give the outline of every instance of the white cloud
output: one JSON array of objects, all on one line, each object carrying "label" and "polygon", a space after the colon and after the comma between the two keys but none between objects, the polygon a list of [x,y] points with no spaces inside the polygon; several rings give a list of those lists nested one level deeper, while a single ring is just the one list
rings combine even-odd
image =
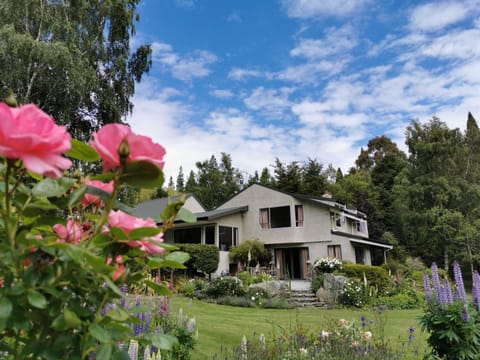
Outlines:
[{"label": "white cloud", "polygon": [[302,39],[296,47],[290,51],[290,56],[300,56],[309,59],[318,59],[333,55],[343,55],[357,46],[357,37],[354,30],[351,25],[347,25],[340,28],[330,28],[325,31],[325,36],[321,39]]},{"label": "white cloud", "polygon": [[413,10],[410,19],[410,27],[414,30],[418,30],[428,32],[438,30],[463,20],[468,16],[469,8],[466,2],[454,2],[448,1],[446,2],[433,2],[419,6]]},{"label": "white cloud", "polygon": [[238,13],[235,12],[227,16],[226,20],[229,22],[241,23],[242,21],[242,19]]},{"label": "white cloud", "polygon": [[249,109],[261,112],[265,117],[277,119],[282,118],[285,111],[290,105],[289,96],[295,89],[293,88],[283,87],[279,89],[265,89],[263,86],[255,88],[250,95],[244,99],[244,103]]},{"label": "white cloud", "polygon": [[282,0],[283,7],[289,17],[298,18],[313,18],[335,16],[346,16],[364,7],[367,3],[371,2],[368,0]]},{"label": "white cloud", "polygon": [[171,45],[163,43],[155,42],[152,45],[152,55],[153,61],[158,62],[164,66],[164,68],[171,72],[172,76],[183,81],[189,82],[195,78],[208,76],[211,72],[208,65],[211,65],[217,61],[217,57],[211,52],[204,50],[196,50],[186,56],[182,57],[173,51]]},{"label": "white cloud", "polygon": [[469,59],[480,56],[480,49],[478,45],[478,40],[480,37],[480,29],[467,29],[467,30],[452,32],[440,37],[434,39],[429,43],[424,45],[421,49],[421,53],[426,56],[441,58],[450,58]]},{"label": "white cloud", "polygon": [[276,79],[292,82],[298,84],[310,84],[318,82],[318,75],[329,76],[340,73],[344,68],[348,60],[346,59],[339,59],[330,61],[324,60],[308,62],[304,64],[290,66],[282,70],[275,74]]},{"label": "white cloud", "polygon": [[183,8],[187,9],[191,9],[191,8],[195,7],[196,3],[196,0],[175,0],[176,5]]},{"label": "white cloud", "polygon": [[233,97],[234,95],[234,94],[231,90],[225,89],[217,89],[210,91],[210,95],[211,95],[217,98],[224,99],[228,99]]},{"label": "white cloud", "polygon": [[238,80],[243,80],[249,77],[264,77],[265,73],[261,71],[257,70],[250,69],[234,68],[229,72],[228,77],[229,79]]}]

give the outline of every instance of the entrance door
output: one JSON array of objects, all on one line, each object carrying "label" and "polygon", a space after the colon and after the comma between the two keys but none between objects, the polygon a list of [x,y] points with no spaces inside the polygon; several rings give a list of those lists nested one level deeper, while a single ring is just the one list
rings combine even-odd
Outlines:
[{"label": "entrance door", "polygon": [[305,279],[307,275],[308,248],[284,248],[282,249],[276,249],[275,254],[276,258],[277,266],[280,270],[280,276],[284,279]]}]

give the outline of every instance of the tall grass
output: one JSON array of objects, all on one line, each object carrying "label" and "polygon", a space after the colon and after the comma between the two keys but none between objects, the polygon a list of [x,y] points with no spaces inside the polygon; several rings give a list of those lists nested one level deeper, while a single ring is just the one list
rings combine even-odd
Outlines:
[{"label": "tall grass", "polygon": [[[313,308],[304,308],[284,310],[274,309],[244,308],[212,304],[176,296],[171,304],[176,312],[180,307],[187,315],[196,317],[199,331],[199,338],[192,357],[196,360],[211,360],[215,354],[220,354],[223,348],[231,349],[238,347],[244,335],[249,339],[258,338],[262,333],[267,337],[280,333],[282,329],[294,329],[299,323],[304,328],[320,332],[328,323],[342,318],[351,321],[359,322],[362,316],[368,319],[373,319],[376,315],[374,310],[327,309]],[[389,344],[400,348],[408,343],[409,329],[415,327],[414,337],[410,345],[419,347],[419,360],[426,348],[425,334],[421,334],[418,319],[422,313],[421,309],[414,310],[387,310],[383,337]],[[413,359],[418,358],[413,355],[407,358]],[[376,336],[383,336],[380,334],[372,334]]]}]

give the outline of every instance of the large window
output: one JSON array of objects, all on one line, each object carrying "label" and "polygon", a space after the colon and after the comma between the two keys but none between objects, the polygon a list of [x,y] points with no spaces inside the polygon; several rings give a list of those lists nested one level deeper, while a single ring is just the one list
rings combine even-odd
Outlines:
[{"label": "large window", "polygon": [[187,243],[200,244],[201,242],[201,227],[194,227],[196,228],[176,229],[174,231],[174,243],[181,244]]},{"label": "large window", "polygon": [[209,244],[214,245],[215,243],[215,227],[214,225],[210,225],[205,227],[205,244]]},{"label": "large window", "polygon": [[238,245],[238,228],[235,227],[219,226],[219,244],[220,250],[225,251],[229,251],[232,246],[234,246]]},{"label": "large window", "polygon": [[290,206],[283,206],[279,207],[266,208],[260,209],[260,224],[262,229],[276,228],[291,227]]},{"label": "large window", "polygon": [[327,253],[329,257],[333,257],[341,260],[342,258],[341,246],[339,245],[328,245],[327,248]]}]

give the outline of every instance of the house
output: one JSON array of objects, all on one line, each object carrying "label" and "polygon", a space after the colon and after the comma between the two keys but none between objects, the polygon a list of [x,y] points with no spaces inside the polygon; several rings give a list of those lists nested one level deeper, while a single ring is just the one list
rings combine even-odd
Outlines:
[{"label": "house", "polygon": [[[330,256],[351,262],[371,265],[385,262],[386,253],[392,246],[369,239],[366,215],[358,210],[349,208],[328,197],[318,197],[287,193],[258,184],[254,184],[239,192],[226,202],[214,210],[208,212],[193,195],[188,196],[184,207],[196,214],[197,222],[193,224],[177,222],[172,230],[167,231],[164,237],[167,243],[200,243],[217,245],[220,250],[220,263],[217,273],[233,270],[237,265],[229,263],[228,251],[231,246],[239,245],[243,240],[260,239],[273,256],[274,266],[281,278],[305,279],[310,276],[311,264],[319,258]],[[138,205],[137,212],[142,216],[157,216],[166,204],[167,199],[156,199]]]}]

